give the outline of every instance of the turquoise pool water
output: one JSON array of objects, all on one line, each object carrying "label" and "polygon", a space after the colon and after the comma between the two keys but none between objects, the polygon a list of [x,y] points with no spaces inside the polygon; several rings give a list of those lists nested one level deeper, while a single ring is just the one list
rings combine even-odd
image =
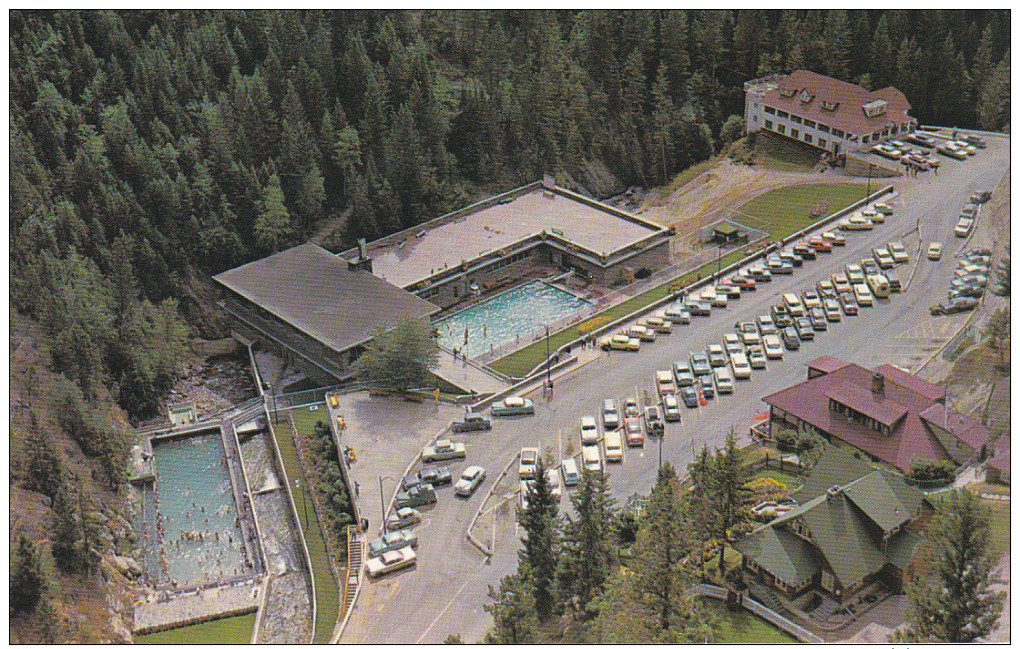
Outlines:
[{"label": "turquoise pool water", "polygon": [[146,547],[145,565],[151,581],[184,587],[193,586],[241,575],[245,572],[246,552],[234,499],[222,441],[219,431],[165,440],[153,440],[156,476],[155,485],[147,485],[142,495],[140,515]]},{"label": "turquoise pool water", "polygon": [[[450,349],[466,350],[468,358],[478,356],[512,341],[516,341],[518,336],[523,340],[545,325],[554,323],[575,314],[588,306],[588,302],[567,292],[539,281],[516,287],[437,322],[436,326],[440,334],[439,343]],[[468,334],[465,345],[465,330]]]}]

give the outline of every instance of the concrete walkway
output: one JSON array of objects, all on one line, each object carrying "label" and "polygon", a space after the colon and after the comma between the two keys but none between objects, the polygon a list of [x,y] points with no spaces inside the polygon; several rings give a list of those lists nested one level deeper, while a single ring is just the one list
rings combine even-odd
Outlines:
[{"label": "concrete walkway", "polygon": [[487,372],[482,370],[460,357],[454,359],[453,354],[441,348],[439,358],[439,368],[434,372],[443,379],[469,392],[473,390],[479,394],[492,394],[506,389],[510,384]]}]

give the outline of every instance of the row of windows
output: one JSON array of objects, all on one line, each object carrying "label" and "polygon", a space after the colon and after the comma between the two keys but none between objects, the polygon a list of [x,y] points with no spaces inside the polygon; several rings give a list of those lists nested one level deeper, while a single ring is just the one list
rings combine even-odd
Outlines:
[{"label": "row of windows", "polygon": [[829,399],[829,409],[840,413],[844,415],[850,420],[887,435],[891,434],[891,427],[881,423],[868,416],[840,403],[833,399]]},{"label": "row of windows", "polygon": [[[827,133],[831,133],[839,138],[846,138],[846,133],[840,129],[832,128],[824,124],[815,122],[815,121],[790,114],[785,111],[779,110],[765,105],[764,110],[766,114],[776,115],[781,118],[787,118],[796,123]],[[766,120],[766,128],[772,128],[770,120]],[[804,141],[811,142],[809,138]],[[784,129],[778,132],[784,132]]]},{"label": "row of windows", "polygon": [[[524,260],[532,254],[533,250],[529,249],[498,260],[486,268],[486,271],[494,271]],[[417,295],[423,299],[428,299],[436,295],[442,290],[442,286],[434,286],[417,292]],[[455,285],[454,290],[454,296],[458,296],[458,291]]]}]

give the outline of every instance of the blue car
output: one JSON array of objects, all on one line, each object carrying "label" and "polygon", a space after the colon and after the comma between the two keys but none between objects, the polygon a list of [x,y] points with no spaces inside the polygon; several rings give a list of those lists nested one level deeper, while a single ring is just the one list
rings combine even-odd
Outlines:
[{"label": "blue car", "polygon": [[699,400],[696,388],[692,385],[680,387],[680,396],[684,403],[689,408],[693,408],[699,406]]}]

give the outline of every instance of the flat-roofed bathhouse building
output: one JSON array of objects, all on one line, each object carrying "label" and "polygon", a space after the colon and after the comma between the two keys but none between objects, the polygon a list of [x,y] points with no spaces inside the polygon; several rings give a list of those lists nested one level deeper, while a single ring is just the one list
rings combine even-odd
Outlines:
[{"label": "flat-roofed bathhouse building", "polygon": [[643,269],[653,271],[669,264],[669,228],[559,187],[548,178],[500,194],[414,227],[368,243],[364,250],[355,247],[339,255],[354,263],[366,253],[373,273],[393,284],[445,308],[457,303],[471,292],[483,292],[521,274],[537,264],[571,271],[602,286],[631,281]]},{"label": "flat-roofed bathhouse building", "polygon": [[959,465],[984,459],[989,453],[990,429],[947,406],[943,388],[887,364],[871,370],[830,356],[822,356],[808,363],[808,379],[762,398],[770,407],[769,432],[773,436],[780,427],[815,432],[836,444],[850,445],[905,472],[910,470],[912,460],[951,461]]},{"label": "flat-roofed bathhouse building", "polygon": [[[845,452],[829,445],[803,485],[790,495],[797,505],[735,543],[735,548],[743,555],[742,566],[753,584],[763,586],[781,597],[780,604],[790,605],[812,591],[841,603],[852,603],[855,595],[877,581],[892,592],[902,592],[907,574],[920,570],[921,531],[934,511],[920,490],[906,483],[902,476],[877,469]],[[760,597],[764,594],[752,585],[751,592]]]},{"label": "flat-roofed bathhouse building", "polygon": [[799,70],[787,75],[773,75],[745,83],[745,119],[748,133],[763,129],[816,147],[834,155],[864,148],[885,138],[915,130],[918,121],[907,113],[912,106],[903,93],[891,86],[870,92],[861,86],[805,70]]},{"label": "flat-roofed bathhouse building", "polygon": [[393,328],[404,318],[428,319],[440,310],[437,306],[406,291],[369,272],[362,264],[351,263],[314,244],[306,243],[219,274],[213,278],[225,291],[220,305],[230,316],[234,336],[246,341],[261,340],[288,362],[294,362],[311,375],[326,381],[344,380],[351,377],[350,365],[378,328]]}]

